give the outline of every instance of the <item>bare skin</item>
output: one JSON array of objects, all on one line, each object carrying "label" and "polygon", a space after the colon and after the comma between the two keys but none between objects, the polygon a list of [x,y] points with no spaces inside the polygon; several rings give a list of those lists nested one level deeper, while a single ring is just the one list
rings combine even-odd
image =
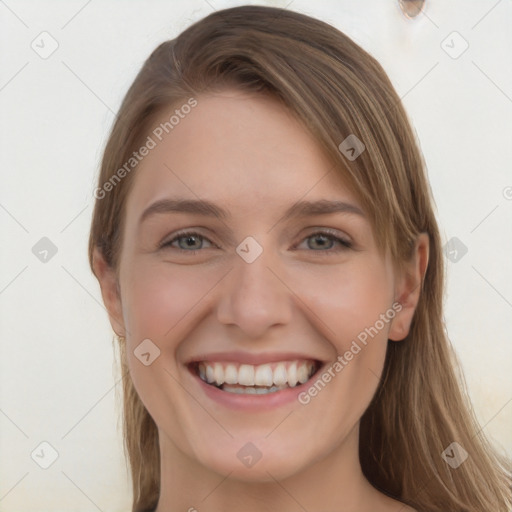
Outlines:
[{"label": "bare skin", "polygon": [[[409,508],[377,491],[363,476],[358,459],[359,421],[375,392],[382,372],[388,339],[399,342],[408,334],[421,289],[419,285],[428,265],[428,235],[420,234],[407,276],[395,274],[389,256],[379,254],[368,217],[352,213],[319,214],[283,219],[284,211],[298,201],[339,200],[361,208],[309,133],[274,99],[227,90],[197,97],[198,105],[141,161],[128,199],[119,275],[107,266],[99,252],[95,253],[94,263],[114,331],[126,337],[128,362],[136,390],[159,428],[161,464],[161,494],[156,512],[219,512],[228,510],[297,512],[412,512]],[[402,307],[307,405],[295,400],[264,410],[240,410],[216,401],[204,392],[204,383],[186,367],[191,358],[223,352],[257,355],[291,352],[309,355],[329,366],[350,349],[352,341],[398,302]],[[143,211],[156,200],[172,197],[208,200],[229,211],[225,220],[194,213],[155,213],[138,224]],[[160,348],[160,356],[147,367],[132,353],[145,338]],[[249,264],[235,250],[250,235],[262,249],[262,253]],[[256,446],[262,458],[249,468],[236,454],[249,442]],[[315,235],[327,229],[353,246],[348,249],[338,241]],[[175,239],[185,228],[198,234]],[[162,120],[168,119],[174,108],[162,114]]]}]

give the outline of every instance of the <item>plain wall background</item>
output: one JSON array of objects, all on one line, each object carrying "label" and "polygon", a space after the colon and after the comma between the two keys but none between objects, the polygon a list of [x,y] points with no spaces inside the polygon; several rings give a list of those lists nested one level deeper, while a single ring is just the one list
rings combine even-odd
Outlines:
[{"label": "plain wall background", "polygon": [[[121,100],[144,60],[160,42],[174,37],[191,23],[218,9],[248,3],[280,6],[310,14],[337,26],[378,59],[393,81],[417,132],[426,161],[444,243],[456,236],[469,250],[458,262],[447,261],[448,274],[445,316],[448,333],[462,363],[475,411],[487,435],[512,457],[512,342],[512,171],[512,69],[510,65],[512,8],[511,1],[427,1],[425,13],[412,20],[405,18],[395,0],[347,0],[242,2],[213,0],[161,1],[104,1],[33,2],[8,0],[0,3],[0,141],[0,223],[2,230],[0,290],[1,353],[0,362],[0,511],[121,511],[130,509],[131,491],[122,448],[119,412],[120,385],[112,345],[112,334],[97,282],[88,268],[87,241],[99,162],[108,132]],[[33,246],[45,236],[57,247],[57,253],[44,264],[32,252]],[[48,50],[52,44],[48,36],[37,37],[46,30],[60,45],[51,56],[43,60],[31,47],[32,41]],[[50,460],[52,450],[39,444],[46,440],[59,454],[49,469],[43,469],[33,460]],[[453,32],[457,31],[470,45],[457,59],[452,57],[464,44]]]}]

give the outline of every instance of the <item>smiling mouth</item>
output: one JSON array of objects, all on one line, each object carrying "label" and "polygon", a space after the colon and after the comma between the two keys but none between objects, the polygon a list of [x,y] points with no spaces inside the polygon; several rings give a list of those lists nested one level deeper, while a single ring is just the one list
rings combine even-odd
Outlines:
[{"label": "smiling mouth", "polygon": [[307,382],[317,372],[321,365],[320,361],[314,360],[293,360],[259,365],[243,364],[228,362],[209,362],[205,361],[195,362],[190,365],[190,370],[204,382],[223,391],[238,394],[250,394],[263,395],[297,387]]}]

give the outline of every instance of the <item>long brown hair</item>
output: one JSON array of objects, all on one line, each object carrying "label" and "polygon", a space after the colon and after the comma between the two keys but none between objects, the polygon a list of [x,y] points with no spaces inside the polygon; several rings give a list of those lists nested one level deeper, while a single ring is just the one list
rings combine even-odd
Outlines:
[{"label": "long brown hair", "polygon": [[[104,152],[98,184],[101,188],[129,159],[132,153],[147,136],[155,119],[166,107],[183,104],[204,92],[228,86],[246,91],[272,94],[291,110],[336,163],[334,170],[342,176],[369,214],[379,250],[389,249],[397,270],[409,258],[417,234],[427,232],[430,239],[429,263],[409,335],[404,342],[390,342],[380,385],[360,424],[360,459],[364,474],[376,488],[422,511],[506,512],[512,503],[510,464],[488,444],[472,413],[463,382],[443,325],[444,264],[440,236],[433,208],[432,194],[426,177],[425,164],[403,107],[388,77],[377,61],[342,32],[323,22],[289,10],[258,6],[243,6],[215,12],[186,29],[177,38],[160,44],[147,59],[124,99]],[[125,445],[131,469],[134,495],[133,512],[157,506],[160,482],[160,459],[157,427],[135,391],[127,366],[123,343],[119,344],[123,382],[123,422]],[[112,269],[118,269],[126,201],[136,169],[114,183],[105,197],[96,199],[89,241],[89,259],[93,271],[93,250],[97,246]],[[337,146],[350,134],[364,142],[365,150],[355,161],[344,156]],[[455,470],[440,455],[453,442],[459,443],[470,456]]]}]

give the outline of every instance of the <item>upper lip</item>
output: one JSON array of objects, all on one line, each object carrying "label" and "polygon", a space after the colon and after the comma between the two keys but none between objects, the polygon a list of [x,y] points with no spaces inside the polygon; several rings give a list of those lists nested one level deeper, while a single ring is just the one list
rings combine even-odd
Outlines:
[{"label": "upper lip", "polygon": [[306,354],[294,352],[284,352],[262,353],[258,354],[238,351],[239,352],[219,352],[208,354],[204,354],[196,356],[188,360],[187,364],[190,364],[202,362],[231,362],[243,364],[258,365],[275,362],[301,360],[321,361],[317,358]]}]

